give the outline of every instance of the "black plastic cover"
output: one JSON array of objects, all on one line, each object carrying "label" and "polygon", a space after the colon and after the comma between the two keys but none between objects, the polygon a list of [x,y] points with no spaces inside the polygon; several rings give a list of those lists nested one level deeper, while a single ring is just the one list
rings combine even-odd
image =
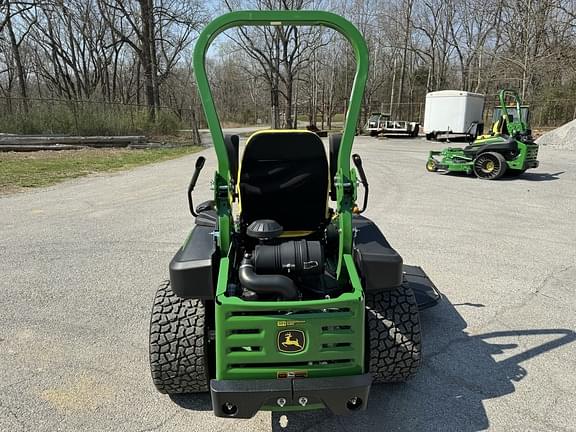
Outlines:
[{"label": "black plastic cover", "polygon": [[224,141],[226,148],[232,181],[236,183],[238,171],[239,161],[239,135],[225,135]]},{"label": "black plastic cover", "polygon": [[277,221],[269,219],[260,219],[253,222],[247,227],[246,232],[248,236],[253,238],[260,239],[273,239],[279,236],[283,233],[283,228]]},{"label": "black plastic cover", "polygon": [[463,150],[466,155],[472,156],[487,152],[494,152],[499,153],[505,155],[510,155],[518,153],[518,146],[517,142],[513,139],[509,139],[503,142],[483,144],[484,145],[471,145],[464,148]]},{"label": "black plastic cover", "polygon": [[212,209],[207,209],[200,212],[197,211],[198,215],[195,221],[196,225],[200,225],[206,227],[212,228],[212,231],[216,229],[218,216],[216,210]]},{"label": "black plastic cover", "polygon": [[330,181],[330,188],[329,192],[331,200],[335,201],[337,200],[337,196],[335,184],[335,177],[337,173],[337,164],[340,146],[341,142],[342,134],[333,134],[329,136],[329,159]]},{"label": "black plastic cover", "polygon": [[403,278],[403,262],[402,258],[390,245],[375,223],[363,216],[355,216],[352,221],[355,232],[354,241],[354,259],[362,280],[365,291],[375,291],[397,287],[402,284]]},{"label": "black plastic cover", "polygon": [[217,273],[216,244],[213,234],[214,228],[209,226],[198,225],[193,229],[189,238],[185,244],[176,254],[170,263],[169,267],[171,286],[174,293],[180,297],[185,298],[210,299],[214,298],[214,277]]}]

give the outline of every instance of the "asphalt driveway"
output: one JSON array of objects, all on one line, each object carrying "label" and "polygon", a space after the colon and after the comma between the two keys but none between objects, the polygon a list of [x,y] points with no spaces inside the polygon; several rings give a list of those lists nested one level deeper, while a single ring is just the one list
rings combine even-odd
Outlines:
[{"label": "asphalt driveway", "polygon": [[[362,155],[372,191],[367,215],[376,221],[407,263],[422,266],[446,297],[441,305],[422,313],[425,364],[418,376],[407,384],[373,388],[367,412],[350,417],[334,417],[326,412],[290,415],[288,430],[331,431],[553,431],[576,430],[576,335],[576,154],[541,148],[541,167],[518,178],[492,182],[461,176],[426,173],[424,166],[427,150],[442,147],[419,139],[378,139],[358,137],[355,150]],[[211,413],[208,397],[184,397],[173,400],[154,391],[148,371],[147,344],[149,312],[157,283],[167,276],[167,264],[194,223],[187,210],[185,192],[196,155],[119,173],[91,176],[50,187],[0,198],[0,431],[266,431],[278,428],[278,416],[263,412],[250,421],[216,419]],[[210,196],[209,182],[216,160],[211,148],[202,153],[209,158],[197,189],[197,201]]]}]

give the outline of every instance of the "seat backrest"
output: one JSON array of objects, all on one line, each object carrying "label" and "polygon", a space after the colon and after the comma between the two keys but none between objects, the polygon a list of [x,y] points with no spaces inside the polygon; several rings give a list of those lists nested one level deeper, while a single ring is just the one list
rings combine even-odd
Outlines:
[{"label": "seat backrest", "polygon": [[325,148],[320,138],[314,133],[307,131],[288,130],[286,131],[261,131],[254,134],[248,139],[241,163],[238,182],[241,207],[241,222],[245,226],[258,219],[273,219],[282,225],[286,233],[293,231],[315,231],[326,221],[329,171]]}]

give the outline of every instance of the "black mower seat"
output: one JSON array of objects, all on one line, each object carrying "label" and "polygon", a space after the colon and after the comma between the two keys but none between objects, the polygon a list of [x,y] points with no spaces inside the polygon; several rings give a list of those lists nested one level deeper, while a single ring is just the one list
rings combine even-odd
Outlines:
[{"label": "black mower seat", "polygon": [[248,139],[241,162],[239,176],[239,188],[242,224],[246,226],[258,219],[273,219],[281,225],[288,236],[292,232],[305,232],[316,231],[327,219],[327,207],[329,175],[327,158],[324,146],[320,138],[313,132],[297,130],[258,131]]},{"label": "black mower seat", "polygon": [[515,153],[518,151],[518,146],[517,142],[513,139],[507,139],[506,141],[494,143],[481,144],[471,145],[464,148],[463,150],[465,154],[472,157],[480,153],[487,152],[487,151],[494,152],[502,154],[506,154]]}]

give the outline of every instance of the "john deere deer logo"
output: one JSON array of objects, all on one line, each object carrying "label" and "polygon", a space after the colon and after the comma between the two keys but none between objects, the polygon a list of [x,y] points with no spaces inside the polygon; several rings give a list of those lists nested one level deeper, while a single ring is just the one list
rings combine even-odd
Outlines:
[{"label": "john deere deer logo", "polygon": [[277,347],[279,351],[287,353],[295,353],[300,352],[304,350],[306,341],[304,332],[300,330],[290,329],[292,330],[283,330],[278,332],[277,343]]}]

